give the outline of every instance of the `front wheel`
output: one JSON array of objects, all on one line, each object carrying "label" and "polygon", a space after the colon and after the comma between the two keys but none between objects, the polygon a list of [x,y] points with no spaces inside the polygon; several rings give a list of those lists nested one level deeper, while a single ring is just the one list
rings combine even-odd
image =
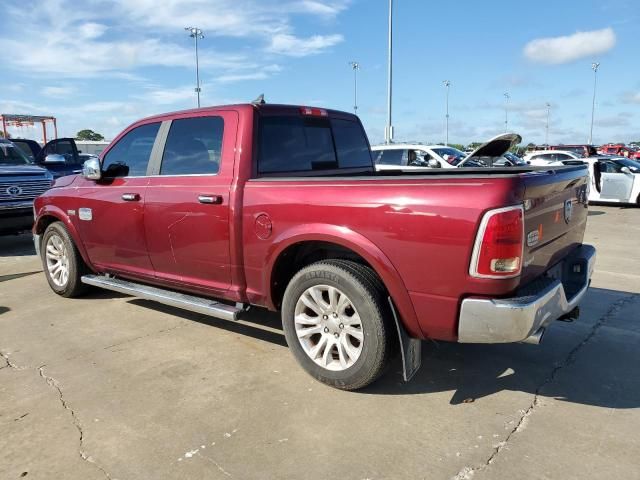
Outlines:
[{"label": "front wheel", "polygon": [[309,374],[326,384],[345,390],[353,390],[361,388],[376,380],[382,373],[390,353],[390,341],[393,330],[388,322],[388,313],[384,296],[378,284],[372,280],[376,275],[369,269],[353,262],[341,260],[313,263],[304,268],[293,277],[284,294],[282,312],[283,326],[288,345],[296,359]]},{"label": "front wheel", "polygon": [[72,239],[64,225],[60,222],[54,222],[48,226],[43,235],[41,242],[41,253],[44,272],[51,289],[56,293],[64,297],[72,297],[79,296],[87,290],[87,286],[81,282],[81,278],[88,270]]}]

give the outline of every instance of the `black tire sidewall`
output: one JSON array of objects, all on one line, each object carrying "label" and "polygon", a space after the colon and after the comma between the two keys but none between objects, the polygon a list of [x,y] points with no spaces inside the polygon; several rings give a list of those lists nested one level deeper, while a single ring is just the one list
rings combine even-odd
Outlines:
[{"label": "black tire sidewall", "polygon": [[[45,276],[49,285],[54,292],[62,296],[72,296],[78,293],[82,289],[80,268],[80,264],[81,260],[73,242],[67,230],[61,222],[56,222],[49,225],[45,231],[41,240],[41,259]],[[59,236],[62,240],[67,251],[69,266],[69,276],[66,285],[62,287],[55,284],[52,279],[48,270],[46,260],[46,248],[48,240],[54,235]]]},{"label": "black tire sidewall", "polygon": [[[285,292],[282,308],[282,317],[284,333],[289,347],[296,359],[309,374],[323,382],[342,389],[356,389],[369,383],[378,376],[386,351],[386,335],[382,308],[374,293],[351,272],[333,265],[318,263],[301,270],[291,281]],[[304,291],[316,285],[326,285],[338,288],[351,300],[361,319],[364,336],[363,349],[357,361],[351,367],[341,371],[331,371],[316,364],[304,351],[297,337],[294,320],[296,303]]]}]

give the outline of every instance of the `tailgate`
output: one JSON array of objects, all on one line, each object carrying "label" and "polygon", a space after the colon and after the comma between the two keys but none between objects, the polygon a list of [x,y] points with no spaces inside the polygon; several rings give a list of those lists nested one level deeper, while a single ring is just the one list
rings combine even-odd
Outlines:
[{"label": "tailgate", "polygon": [[587,203],[589,175],[586,166],[560,167],[555,170],[539,170],[524,175],[525,190],[524,195],[525,218],[524,259],[521,279],[522,285],[539,276],[567,256],[569,252],[582,243],[587,219]]}]

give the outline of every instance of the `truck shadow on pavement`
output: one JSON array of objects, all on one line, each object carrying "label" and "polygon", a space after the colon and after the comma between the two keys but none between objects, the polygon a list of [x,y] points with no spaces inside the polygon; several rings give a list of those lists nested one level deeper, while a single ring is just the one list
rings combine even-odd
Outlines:
[{"label": "truck shadow on pavement", "polygon": [[[640,349],[638,345],[640,338],[639,315],[632,302],[637,306],[638,295],[627,294],[620,301],[622,292],[591,287],[589,294],[591,302],[610,303],[610,307],[599,319],[587,318],[571,323],[556,322],[550,327],[541,345],[514,344],[497,344],[491,345],[423,342],[422,355],[422,367],[410,383],[403,383],[395,373],[402,368],[397,359],[387,374],[363,392],[370,394],[405,395],[453,391],[450,401],[452,405],[475,402],[503,391],[517,391],[554,398],[561,401],[611,408],[624,409],[640,407],[640,385],[637,367],[640,363]],[[612,294],[620,300],[611,302]]]},{"label": "truck shadow on pavement", "polygon": [[[639,296],[617,291],[593,288],[589,292],[590,302],[612,307],[598,318],[591,315],[574,323],[554,322],[541,345],[509,344],[481,345],[426,341],[422,345],[422,368],[409,383],[402,382],[400,358],[396,357],[380,380],[355,394],[394,395],[417,395],[452,391],[449,404],[456,405],[476,402],[504,391],[516,391],[553,398],[562,401],[619,409],[640,408],[640,385],[637,374],[640,359],[638,315],[627,316],[613,307],[621,298],[637,300]],[[287,346],[278,314],[254,307],[237,322],[226,321],[141,299],[131,298],[128,302],[137,306],[229,331],[283,347]],[[88,298],[118,297],[122,296],[113,292],[94,292]],[[291,368],[299,368],[292,359]]]}]

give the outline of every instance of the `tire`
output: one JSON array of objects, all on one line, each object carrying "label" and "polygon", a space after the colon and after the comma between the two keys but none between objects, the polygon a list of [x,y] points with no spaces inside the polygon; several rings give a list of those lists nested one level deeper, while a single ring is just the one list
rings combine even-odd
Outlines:
[{"label": "tire", "polygon": [[299,271],[288,284],[284,295],[282,307],[282,319],[285,336],[290,349],[298,362],[311,376],[324,383],[343,390],[355,390],[365,387],[374,381],[382,374],[391,353],[391,344],[395,337],[382,285],[375,274],[368,268],[347,260],[329,260],[312,264]]},{"label": "tire", "polygon": [[[41,258],[46,278],[52,290],[59,295],[69,298],[79,296],[87,291],[87,286],[81,282],[81,277],[89,271],[66,228],[62,222],[54,222],[47,227],[41,240]],[[55,267],[60,263],[60,268]]]}]

